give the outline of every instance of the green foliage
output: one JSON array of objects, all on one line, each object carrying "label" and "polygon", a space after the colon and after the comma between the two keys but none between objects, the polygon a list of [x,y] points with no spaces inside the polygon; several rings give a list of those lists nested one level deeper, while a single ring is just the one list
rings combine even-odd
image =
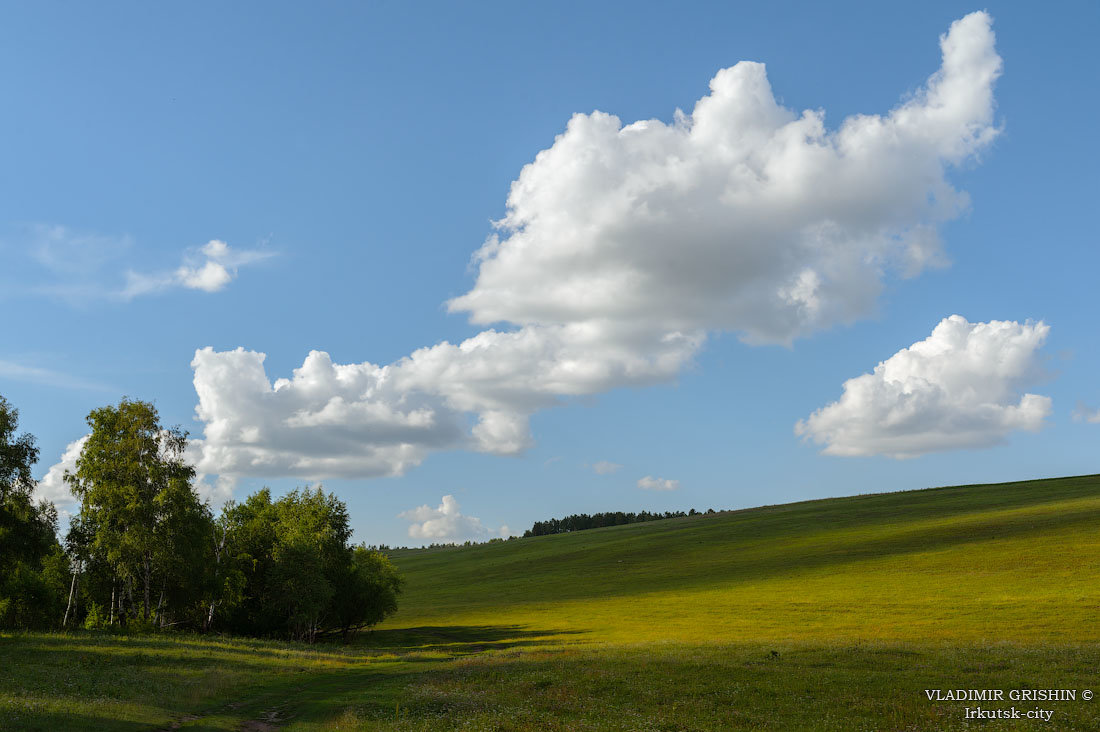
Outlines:
[{"label": "green foliage", "polygon": [[65,475],[75,495],[81,500],[79,553],[105,560],[120,582],[141,584],[142,619],[148,620],[153,609],[155,584],[163,596],[177,597],[195,578],[194,574],[201,565],[196,537],[206,535],[206,525],[210,522],[209,510],[199,500],[192,486],[195,470],[182,459],[187,435],[180,428],[162,428],[156,409],[151,403],[124,399],[116,406],[92,410],[87,419],[91,432],[77,460],[75,472]]},{"label": "green foliage", "polygon": [[31,466],[37,461],[39,453],[33,437],[26,433],[16,436],[18,424],[18,410],[11,406],[7,400],[0,396],[0,497],[6,497],[12,492],[31,493],[34,483],[31,473]]},{"label": "green foliage", "polygon": [[33,501],[34,482],[30,470],[39,455],[33,437],[28,434],[17,435],[18,412],[0,395],[0,627],[43,628],[53,626],[58,616],[54,613],[59,603],[58,588],[53,576],[44,576],[48,561],[59,549],[56,538],[57,513],[52,504]]},{"label": "green foliage", "polygon": [[384,554],[361,545],[353,549],[346,576],[341,583],[341,590],[334,599],[335,626],[339,627],[345,640],[351,632],[376,625],[397,611],[397,597],[404,584],[395,567]]},{"label": "green foliage", "polygon": [[[524,537],[551,535],[605,527],[699,515],[694,508],[688,512],[678,511],[665,513],[642,511],[638,513],[630,512],[606,512],[591,514],[573,514],[560,519],[554,518],[544,521],[536,521],[530,529],[524,532]],[[716,513],[712,508],[705,513],[711,514]]]},{"label": "green foliage", "polygon": [[0,613],[0,625],[7,627],[22,628],[48,628],[56,623],[57,616],[49,612],[58,606],[54,589],[43,577],[41,571],[23,562],[19,562],[9,569],[3,580],[3,592],[6,601]]},{"label": "green foliage", "polygon": [[86,420],[91,431],[73,470],[64,477],[81,503],[80,514],[71,520],[64,550],[56,540],[56,511],[50,503],[33,504],[31,467],[38,455],[32,435],[16,435],[18,412],[0,396],[0,627],[47,628],[59,623],[93,630],[121,624],[131,632],[150,632],[167,626],[200,630],[229,629],[241,634],[290,637],[312,641],[325,634],[349,633],[376,624],[394,611],[401,582],[393,566],[379,553],[349,546],[351,531],[345,503],[319,489],[294,491],[274,502],[265,488],[239,505],[230,502],[216,519],[194,491],[195,469],[184,461],[187,434],[179,428],[164,428],[152,403],[130,400],[91,411]]},{"label": "green foliage", "polygon": [[326,633],[341,632],[346,636],[350,631],[379,622],[395,608],[400,582],[393,567],[384,558],[348,545],[351,533],[346,507],[339,499],[318,489],[295,490],[273,502],[269,489],[261,490],[240,504],[225,507],[225,527],[232,539],[234,562],[244,580],[240,602],[232,609],[225,626],[234,633],[312,640]]},{"label": "green foliage", "polygon": [[89,604],[83,625],[84,629],[93,630],[101,629],[107,626],[108,617],[104,612],[102,607],[92,600]]}]

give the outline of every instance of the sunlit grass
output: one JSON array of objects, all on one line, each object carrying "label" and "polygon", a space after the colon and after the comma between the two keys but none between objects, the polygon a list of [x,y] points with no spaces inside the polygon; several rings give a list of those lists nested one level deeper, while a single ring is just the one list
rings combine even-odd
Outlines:
[{"label": "sunlit grass", "polygon": [[574,631],[583,642],[787,640],[855,640],[1092,641],[1100,639],[1094,619],[1100,597],[1100,480],[1084,478],[861,497],[619,527],[467,549],[411,552],[394,557],[411,579],[404,607],[388,627],[427,625],[445,621],[458,625],[503,624]]},{"label": "sunlit grass", "polygon": [[[1100,530],[1100,476],[865,496],[631,525],[465,548],[394,552],[393,559],[408,580],[398,615],[349,647],[179,636],[131,638],[101,634],[21,634],[0,636],[0,729],[158,729],[175,722],[184,729],[237,730],[245,720],[269,719],[289,730],[763,729],[898,730],[968,729],[961,705],[928,702],[924,688],[1091,688],[1100,692]],[[1051,729],[1098,729],[1100,720],[1092,704],[1057,702]],[[981,729],[1011,729],[1011,723],[982,722]]]}]

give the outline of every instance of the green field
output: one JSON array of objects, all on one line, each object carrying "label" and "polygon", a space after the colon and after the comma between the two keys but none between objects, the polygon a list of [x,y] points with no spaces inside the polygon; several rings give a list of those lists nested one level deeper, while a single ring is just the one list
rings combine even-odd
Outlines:
[{"label": "green field", "polygon": [[[396,551],[390,556],[408,580],[398,615],[351,646],[313,646],[196,637],[33,634],[0,635],[0,729],[234,729],[527,730],[621,729],[626,730],[756,729],[791,730],[1100,729],[1100,701],[932,702],[924,689],[1100,689],[1100,476],[859,496],[660,521],[461,548]],[[1051,722],[966,720],[966,707],[1053,711]]]}]

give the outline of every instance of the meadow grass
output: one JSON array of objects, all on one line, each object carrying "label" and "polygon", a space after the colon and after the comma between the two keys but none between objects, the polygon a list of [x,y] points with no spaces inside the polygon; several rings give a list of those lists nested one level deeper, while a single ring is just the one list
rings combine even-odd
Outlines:
[{"label": "meadow grass", "polygon": [[923,689],[1100,689],[1100,476],[935,489],[790,504],[460,548],[396,551],[391,556],[408,581],[399,614],[349,647],[179,636],[127,637],[102,633],[0,635],[0,729],[182,729],[399,730],[688,730],[733,729],[809,730],[1100,729],[1100,701],[1015,702],[1016,708],[1053,710],[1051,723],[966,720],[963,702],[929,702]]}]

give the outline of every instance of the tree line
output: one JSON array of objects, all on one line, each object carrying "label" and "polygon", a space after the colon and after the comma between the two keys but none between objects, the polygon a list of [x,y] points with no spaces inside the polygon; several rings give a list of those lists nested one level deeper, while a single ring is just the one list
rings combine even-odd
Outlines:
[{"label": "tree line", "polygon": [[183,459],[188,435],[178,427],[164,428],[152,403],[124,399],[117,405],[94,410],[86,417],[90,432],[74,467],[64,478],[81,505],[64,538],[58,538],[58,514],[52,503],[32,500],[35,483],[30,472],[39,455],[32,435],[17,434],[18,412],[0,395],[0,628],[122,628],[145,631],[171,628],[312,641],[331,634],[346,637],[395,613],[402,580],[384,553],[351,543],[350,519],[344,502],[318,488],[302,488],[275,499],[266,487],[239,503],[229,501],[216,516],[195,490],[195,469]]},{"label": "tree line", "polygon": [[[677,511],[663,513],[643,511],[637,513],[629,512],[604,512],[592,514],[576,514],[567,516],[561,519],[554,518],[544,521],[536,521],[531,528],[523,533],[524,537],[558,534],[603,527],[699,515],[703,513],[692,508],[689,512]],[[704,513],[709,514],[715,513],[714,509],[709,509]]]}]

